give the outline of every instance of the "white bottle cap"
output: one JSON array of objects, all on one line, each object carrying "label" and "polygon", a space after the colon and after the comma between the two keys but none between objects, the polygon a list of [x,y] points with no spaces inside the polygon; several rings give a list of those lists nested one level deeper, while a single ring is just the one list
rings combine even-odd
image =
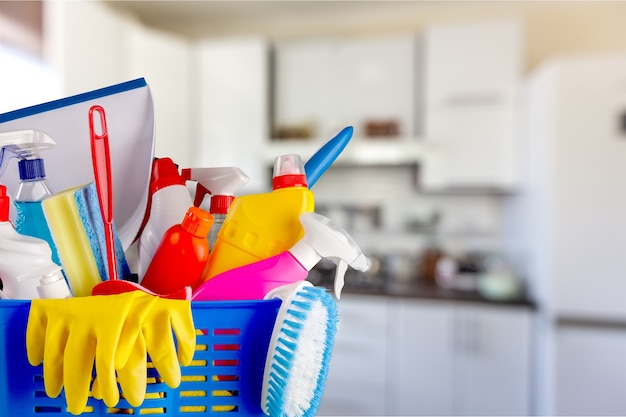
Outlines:
[{"label": "white bottle cap", "polygon": [[40,284],[37,288],[37,291],[41,299],[64,298],[69,298],[73,296],[62,273],[60,267],[58,270],[44,275],[40,280]]}]

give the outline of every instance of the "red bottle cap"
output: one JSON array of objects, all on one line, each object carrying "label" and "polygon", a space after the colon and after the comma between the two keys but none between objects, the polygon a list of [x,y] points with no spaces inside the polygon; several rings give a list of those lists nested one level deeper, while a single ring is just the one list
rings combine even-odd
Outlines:
[{"label": "red bottle cap", "polygon": [[153,161],[150,189],[151,194],[153,194],[159,190],[172,185],[185,185],[185,178],[179,173],[178,168],[171,158],[158,158]]},{"label": "red bottle cap", "polygon": [[181,224],[182,228],[193,235],[199,237],[206,237],[208,234],[213,224],[213,216],[204,210],[197,207],[190,207],[187,212]]},{"label": "red bottle cap", "polygon": [[210,212],[213,214],[227,214],[231,205],[231,204],[235,197],[231,195],[212,195],[210,202]]},{"label": "red bottle cap", "polygon": [[7,191],[6,186],[0,184],[0,222],[4,222],[9,221],[9,216],[10,200],[7,195]]}]

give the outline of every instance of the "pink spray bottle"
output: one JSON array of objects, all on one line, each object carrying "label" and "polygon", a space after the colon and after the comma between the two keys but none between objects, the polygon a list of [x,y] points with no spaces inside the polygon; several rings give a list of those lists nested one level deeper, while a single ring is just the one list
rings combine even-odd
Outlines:
[{"label": "pink spray bottle", "polygon": [[333,259],[337,265],[334,288],[336,297],[340,298],[341,289],[343,288],[344,276],[348,266],[363,271],[369,267],[369,261],[355,242],[346,231],[326,217],[313,212],[305,212],[300,215],[300,221],[304,230],[304,236],[287,251],[269,258],[226,271],[205,282],[195,290],[192,297],[192,301],[227,300],[262,300],[272,289],[306,279],[309,271],[323,258]]}]

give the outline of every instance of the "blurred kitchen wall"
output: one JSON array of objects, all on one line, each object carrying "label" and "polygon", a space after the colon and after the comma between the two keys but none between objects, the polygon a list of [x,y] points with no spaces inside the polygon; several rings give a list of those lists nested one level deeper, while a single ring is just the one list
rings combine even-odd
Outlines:
[{"label": "blurred kitchen wall", "polygon": [[[192,94],[193,63],[186,67],[174,64],[188,59],[185,45],[208,38],[260,36],[273,40],[322,36],[352,36],[392,34],[419,34],[427,25],[481,21],[513,17],[522,20],[525,32],[524,65],[527,72],[549,57],[571,53],[626,50],[626,26],[622,23],[626,12],[626,2],[577,2],[373,1],[269,1],[242,1],[230,2],[208,1],[106,1],[66,2],[53,0],[45,1],[0,1],[0,46],[10,47],[47,71],[46,63],[62,74],[59,81],[62,95],[74,94],[140,76],[149,80],[155,100],[158,124],[156,155],[168,155],[185,165],[193,162],[193,141],[197,134],[192,105],[184,97]],[[428,217],[436,211],[444,213],[443,228],[450,231],[470,231],[474,234],[496,236],[499,229],[499,199],[486,195],[440,197],[415,193],[415,176],[411,167],[397,166],[370,176],[368,170],[362,168],[361,185],[352,187],[352,194],[336,190],[332,184],[357,183],[355,170],[336,170],[334,182],[320,183],[318,190],[321,200],[326,196],[335,201],[341,198],[376,204],[378,197],[370,190],[385,189],[401,201],[389,205],[382,215],[389,228],[397,229],[407,222]],[[52,96],[34,83],[32,79],[47,80],[44,76],[33,77],[20,70],[9,73],[17,65],[0,65],[0,99],[5,101],[4,111],[47,100]],[[63,19],[97,22],[85,30],[75,25],[65,25]],[[121,51],[117,45],[132,43],[135,52]],[[130,34],[131,41],[111,41],[121,37],[123,33]],[[72,59],[67,58],[69,49],[75,51]],[[458,207],[467,208],[460,214]]]},{"label": "blurred kitchen wall", "polygon": [[[300,37],[335,35],[352,36],[419,32],[430,24],[477,21],[511,17],[521,18],[525,28],[525,66],[528,70],[551,56],[576,52],[626,50],[626,26],[622,24],[626,11],[626,2],[546,2],[402,1],[336,1],[332,2],[300,1],[243,1],[229,2],[207,1],[89,1],[90,5],[79,7],[79,2],[71,2],[80,13],[97,13],[103,16],[102,21],[123,20],[144,26],[154,33],[162,32],[164,36],[158,41],[163,47],[159,54],[150,59],[151,65],[166,65],[182,58],[178,44],[213,37],[260,35],[272,40]],[[149,78],[152,70],[132,64],[137,58],[131,55],[126,58],[135,68],[123,74],[118,70],[94,72],[89,65],[114,67],[116,59],[111,58],[112,50],[98,50],[98,39],[120,36],[120,31],[111,24],[92,29],[88,37],[95,49],[85,52],[85,58],[70,65],[64,58],[64,45],[59,40],[59,22],[64,18],[58,13],[60,1],[4,1],[0,1],[0,45],[16,49],[65,73],[60,80],[63,94],[74,94],[128,79],[130,75],[142,74]],[[175,93],[169,79],[160,80],[152,78],[151,85],[161,104]],[[161,117],[163,130],[168,134],[177,134],[176,128]],[[6,65],[1,77],[16,86],[20,81],[7,74]],[[164,106],[158,113],[172,112],[173,108]],[[14,98],[14,109],[25,103]],[[194,131],[184,131],[181,136],[194,136]],[[74,39],[75,43],[87,43],[87,39]]]}]

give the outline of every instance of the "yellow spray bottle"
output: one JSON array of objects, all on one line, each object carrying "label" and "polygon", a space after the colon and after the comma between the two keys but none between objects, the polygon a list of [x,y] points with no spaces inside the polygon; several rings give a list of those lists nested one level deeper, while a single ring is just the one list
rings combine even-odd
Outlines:
[{"label": "yellow spray bottle", "polygon": [[273,191],[266,193],[244,195],[235,198],[225,219],[209,258],[207,266],[200,281],[202,283],[223,272],[282,253],[294,245],[304,234],[299,218],[300,214],[314,211],[314,195],[308,188],[303,164],[299,155],[291,154],[278,156],[274,162],[273,183]]}]

